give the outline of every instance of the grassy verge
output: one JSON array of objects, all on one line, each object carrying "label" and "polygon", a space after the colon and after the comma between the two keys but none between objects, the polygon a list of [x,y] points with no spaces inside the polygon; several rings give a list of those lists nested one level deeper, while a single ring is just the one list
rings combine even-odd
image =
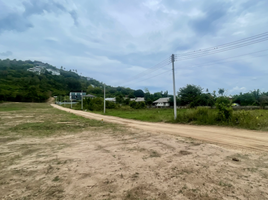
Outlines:
[{"label": "grassy verge", "polygon": [[[247,111],[241,110],[234,110],[231,118],[227,120],[218,120],[218,111],[215,109],[207,109],[203,108],[193,109],[177,109],[177,119],[178,120],[174,121],[174,114],[173,109],[133,109],[128,106],[124,106],[118,109],[107,109],[105,115],[115,116],[128,119],[140,120],[142,121],[157,122],[180,123],[184,124],[205,125],[209,125],[226,126],[246,129],[257,130],[268,131],[268,110],[251,110]],[[103,114],[103,111],[94,111],[94,113]],[[68,104],[66,107],[70,107]],[[78,107],[75,109],[81,109]]]},{"label": "grassy verge", "polygon": [[74,133],[83,131],[92,128],[96,127],[101,128],[115,128],[116,125],[105,123],[95,120],[87,119],[67,112],[52,108],[49,104],[41,103],[5,103],[0,105],[0,136],[49,136],[62,133]]}]

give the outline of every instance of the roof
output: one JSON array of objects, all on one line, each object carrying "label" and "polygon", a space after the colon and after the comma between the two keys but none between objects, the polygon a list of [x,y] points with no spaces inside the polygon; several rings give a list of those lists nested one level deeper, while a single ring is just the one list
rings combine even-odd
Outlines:
[{"label": "roof", "polygon": [[96,96],[89,94],[85,95],[84,96],[84,97],[88,97],[92,98],[96,97]]},{"label": "roof", "polygon": [[115,96],[114,98],[105,98],[105,101],[116,101],[116,100]]},{"label": "roof", "polygon": [[168,103],[170,99],[170,97],[166,97],[164,98],[160,98],[157,100],[152,103]]},{"label": "roof", "polygon": [[[81,92],[70,92],[70,95],[81,95]],[[87,95],[86,94],[86,92],[83,92],[83,96]]]},{"label": "roof", "polygon": [[145,101],[144,97],[137,97],[135,101],[137,102],[141,102]]}]

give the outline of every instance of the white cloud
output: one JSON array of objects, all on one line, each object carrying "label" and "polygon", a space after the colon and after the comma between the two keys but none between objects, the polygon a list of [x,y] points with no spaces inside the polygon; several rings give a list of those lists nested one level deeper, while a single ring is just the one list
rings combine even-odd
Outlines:
[{"label": "white cloud", "polygon": [[[150,0],[142,1],[129,1],[109,0],[105,1],[67,0],[63,1],[57,0],[37,2],[33,0],[25,0],[24,3],[18,0],[4,2],[0,0],[0,7],[5,8],[0,14],[0,35],[1,39],[0,50],[1,59],[6,57],[24,60],[30,59],[43,61],[59,67],[63,66],[69,69],[78,69],[83,75],[92,77],[108,84],[120,83],[154,66],[174,53],[190,52],[197,49],[205,48],[237,40],[267,31],[268,18],[267,13],[268,1],[262,0],[257,2],[241,0],[236,1],[228,0],[222,0],[205,2],[201,1]],[[266,66],[267,60],[265,53],[236,58],[226,62],[209,65],[203,65],[223,59],[257,51],[267,48],[268,41],[262,43],[197,59],[176,62],[176,85],[177,89],[188,84],[196,84],[213,91],[224,87],[232,93],[260,88],[268,91],[268,70]],[[172,67],[169,65],[162,69],[145,76],[138,77],[135,81],[126,85],[135,89],[148,87],[150,91],[165,90],[172,91],[172,77],[170,73],[162,73]],[[12,19],[19,19],[18,23]]]}]

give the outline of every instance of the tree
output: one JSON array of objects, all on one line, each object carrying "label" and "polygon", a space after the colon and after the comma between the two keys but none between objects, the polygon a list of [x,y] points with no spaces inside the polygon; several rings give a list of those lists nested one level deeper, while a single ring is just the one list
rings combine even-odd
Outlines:
[{"label": "tree", "polygon": [[265,107],[268,102],[268,96],[265,95],[261,95],[259,99],[260,104],[261,108],[265,109]]},{"label": "tree", "polygon": [[144,97],[144,93],[140,88],[139,90],[135,90],[134,92],[134,96],[137,97]]},{"label": "tree", "polygon": [[123,103],[124,99],[122,95],[118,95],[117,97],[116,95],[116,102],[120,104]]},{"label": "tree", "polygon": [[220,88],[218,92],[222,97],[225,91],[224,88]]},{"label": "tree", "polygon": [[183,87],[179,89],[178,96],[179,96],[181,101],[181,105],[194,104],[194,102],[196,102],[198,97],[202,94],[202,90],[203,90],[200,86],[192,85],[189,84],[185,87]]}]

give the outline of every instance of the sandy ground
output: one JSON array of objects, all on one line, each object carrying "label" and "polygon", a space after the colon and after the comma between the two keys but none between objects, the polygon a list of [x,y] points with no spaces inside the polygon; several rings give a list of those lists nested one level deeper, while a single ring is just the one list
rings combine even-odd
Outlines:
[{"label": "sandy ground", "polygon": [[76,114],[84,117],[89,118],[115,123],[126,125],[132,128],[140,129],[152,132],[164,134],[170,134],[178,136],[188,137],[208,142],[209,143],[217,144],[234,148],[251,150],[263,152],[268,152],[268,132],[263,132],[238,129],[222,127],[184,125],[174,124],[161,123],[143,122],[135,120],[125,119],[120,118],[111,116],[107,116],[81,111],[74,110],[66,108],[53,104],[51,104],[53,107]]},{"label": "sandy ground", "polygon": [[[253,152],[243,141],[239,147],[241,150],[207,143],[203,141],[179,136],[180,132],[165,132],[162,124],[148,123],[142,124],[139,130],[134,120],[129,128],[107,129],[101,130],[97,128],[80,133],[54,136],[44,138],[32,137],[23,137],[19,139],[6,141],[3,137],[0,141],[0,199],[91,199],[102,200],[107,199],[142,200],[161,199],[165,200],[190,199],[210,200],[215,199],[250,199],[257,200],[268,199],[268,156],[266,152]],[[201,127],[201,133],[214,135],[213,129],[219,135],[224,129]],[[180,130],[186,127],[182,133],[186,134],[192,130],[197,130],[199,127],[175,126]],[[77,112],[80,114],[92,117],[90,113]],[[96,115],[107,121],[109,117]],[[212,142],[215,140],[207,137],[207,141]],[[231,147],[235,146],[231,140]],[[126,124],[124,120],[120,123]],[[251,133],[247,131],[246,136]],[[175,131],[175,127],[170,129]]]}]

